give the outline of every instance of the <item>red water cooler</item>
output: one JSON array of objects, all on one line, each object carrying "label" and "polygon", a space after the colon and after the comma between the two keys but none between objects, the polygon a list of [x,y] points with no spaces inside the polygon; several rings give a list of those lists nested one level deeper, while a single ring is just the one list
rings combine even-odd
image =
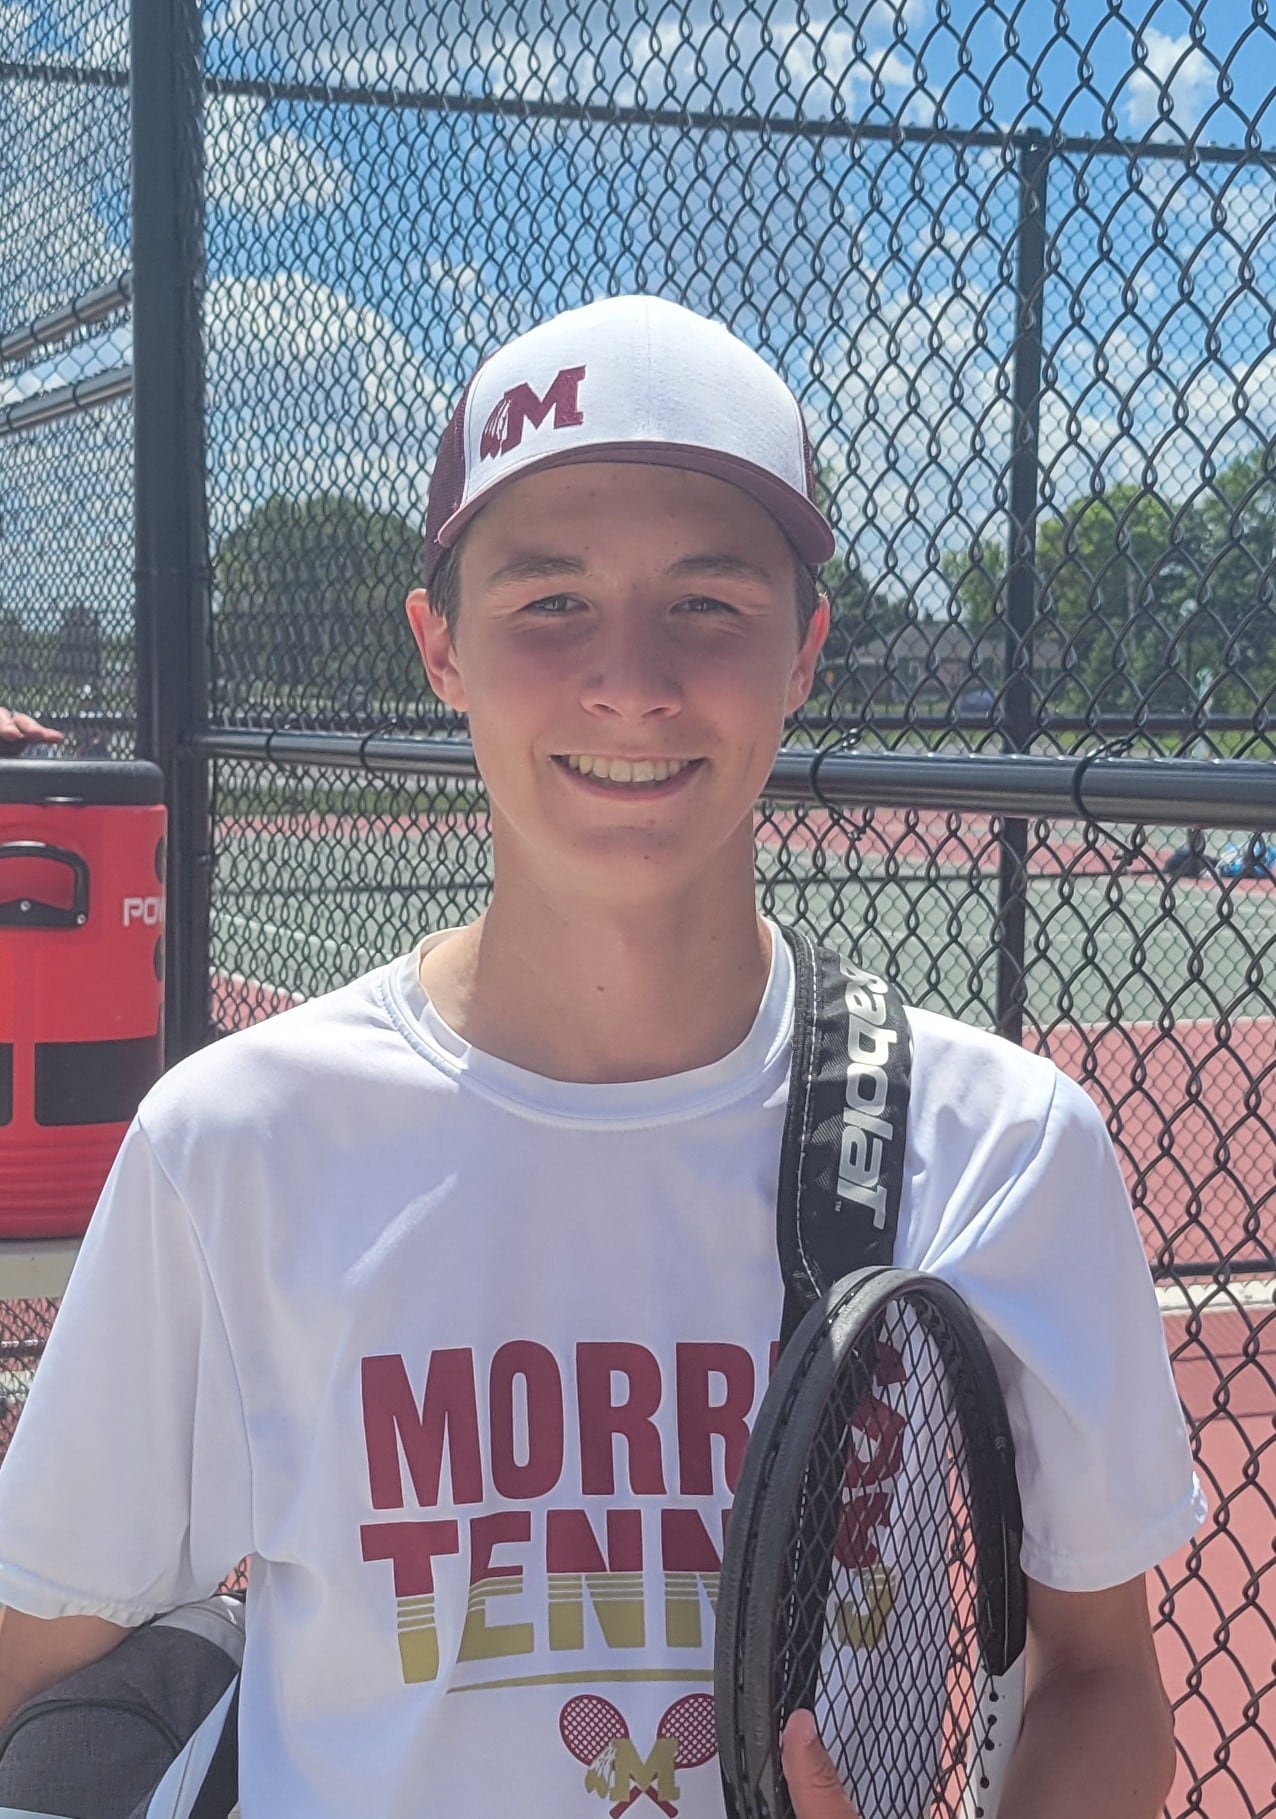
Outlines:
[{"label": "red water cooler", "polygon": [[0,759],[0,1240],[68,1237],[83,1232],[129,1122],[162,1067],[165,807],[161,772],[146,762]]}]

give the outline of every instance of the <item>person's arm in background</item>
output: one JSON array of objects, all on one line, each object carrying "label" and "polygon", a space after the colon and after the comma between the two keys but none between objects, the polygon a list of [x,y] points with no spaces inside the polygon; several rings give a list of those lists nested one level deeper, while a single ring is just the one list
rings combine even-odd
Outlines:
[{"label": "person's arm in background", "polygon": [[[1026,1702],[1022,1728],[1001,1798],[1000,1819],[1133,1819],[1158,1819],[1173,1782],[1175,1760],[1171,1712],[1157,1665],[1143,1577],[1103,1591],[1078,1593],[1053,1590],[1030,1580]],[[784,1772],[797,1819],[857,1819],[808,1713],[786,1727],[782,1752]]]},{"label": "person's arm in background", "polygon": [[0,1607],[0,1726],[27,1700],[112,1651],[132,1631],[96,1616],[69,1616],[43,1620],[8,1607]]},{"label": "person's arm in background", "polygon": [[44,726],[28,714],[16,712],[0,704],[0,753],[6,747],[19,747],[25,743],[56,744],[63,741],[64,735],[56,730]]}]

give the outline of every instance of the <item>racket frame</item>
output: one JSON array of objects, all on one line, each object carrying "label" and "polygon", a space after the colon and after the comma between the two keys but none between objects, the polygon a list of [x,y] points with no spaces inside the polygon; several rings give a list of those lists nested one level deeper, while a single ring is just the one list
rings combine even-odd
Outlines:
[{"label": "racket frame", "polygon": [[[957,1396],[954,1407],[968,1452],[971,1526],[983,1599],[976,1619],[989,1672],[1001,1677],[1021,1655],[1026,1637],[1026,1582],[1020,1563],[1022,1520],[1012,1437],[1001,1388],[986,1344],[966,1303],[949,1285],[933,1275],[876,1265],[852,1272],[831,1287],[806,1313],[777,1363],[754,1423],[727,1527],[716,1617],[715,1664],[719,1754],[729,1819],[794,1819],[780,1766],[779,1737],[790,1711],[778,1709],[775,1612],[790,1593],[793,1522],[809,1469],[809,1447],[850,1352],[891,1304],[908,1303],[932,1338],[961,1335],[961,1375],[971,1392]],[[824,1641],[821,1624],[804,1650],[818,1665]]]}]

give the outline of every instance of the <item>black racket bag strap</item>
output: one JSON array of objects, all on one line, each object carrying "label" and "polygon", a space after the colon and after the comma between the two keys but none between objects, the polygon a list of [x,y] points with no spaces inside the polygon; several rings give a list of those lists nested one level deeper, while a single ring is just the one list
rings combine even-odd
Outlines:
[{"label": "black racket bag strap", "polygon": [[788,927],[782,931],[792,951],[795,979],[793,1051],[777,1200],[777,1245],[784,1287],[781,1345],[786,1347],[803,1314],[824,1291],[855,1269],[893,1263],[902,1191],[911,1065],[911,1041],[904,1005],[893,985]]}]

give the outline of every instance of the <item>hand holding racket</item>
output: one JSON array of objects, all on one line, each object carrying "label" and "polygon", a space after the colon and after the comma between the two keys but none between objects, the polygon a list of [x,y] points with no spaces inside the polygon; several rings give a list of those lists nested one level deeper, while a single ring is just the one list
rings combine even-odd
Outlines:
[{"label": "hand holding racket", "polygon": [[793,1715],[785,1726],[781,1739],[781,1764],[786,1786],[796,1819],[859,1819],[842,1785],[832,1760],[824,1749],[810,1715],[800,1712]]},{"label": "hand holding racket", "polygon": [[[960,1296],[936,1279],[878,1267],[847,1276],[807,1313],[782,1356],[754,1426],[728,1530],[720,1590],[715,1673],[724,1793],[731,1819],[994,1819],[1001,1773],[1017,1735],[1026,1596],[1019,1560],[1020,1516],[1010,1431],[988,1350]],[[790,1717],[810,1712],[825,1748],[811,1739],[806,1717],[779,1743]]]}]

